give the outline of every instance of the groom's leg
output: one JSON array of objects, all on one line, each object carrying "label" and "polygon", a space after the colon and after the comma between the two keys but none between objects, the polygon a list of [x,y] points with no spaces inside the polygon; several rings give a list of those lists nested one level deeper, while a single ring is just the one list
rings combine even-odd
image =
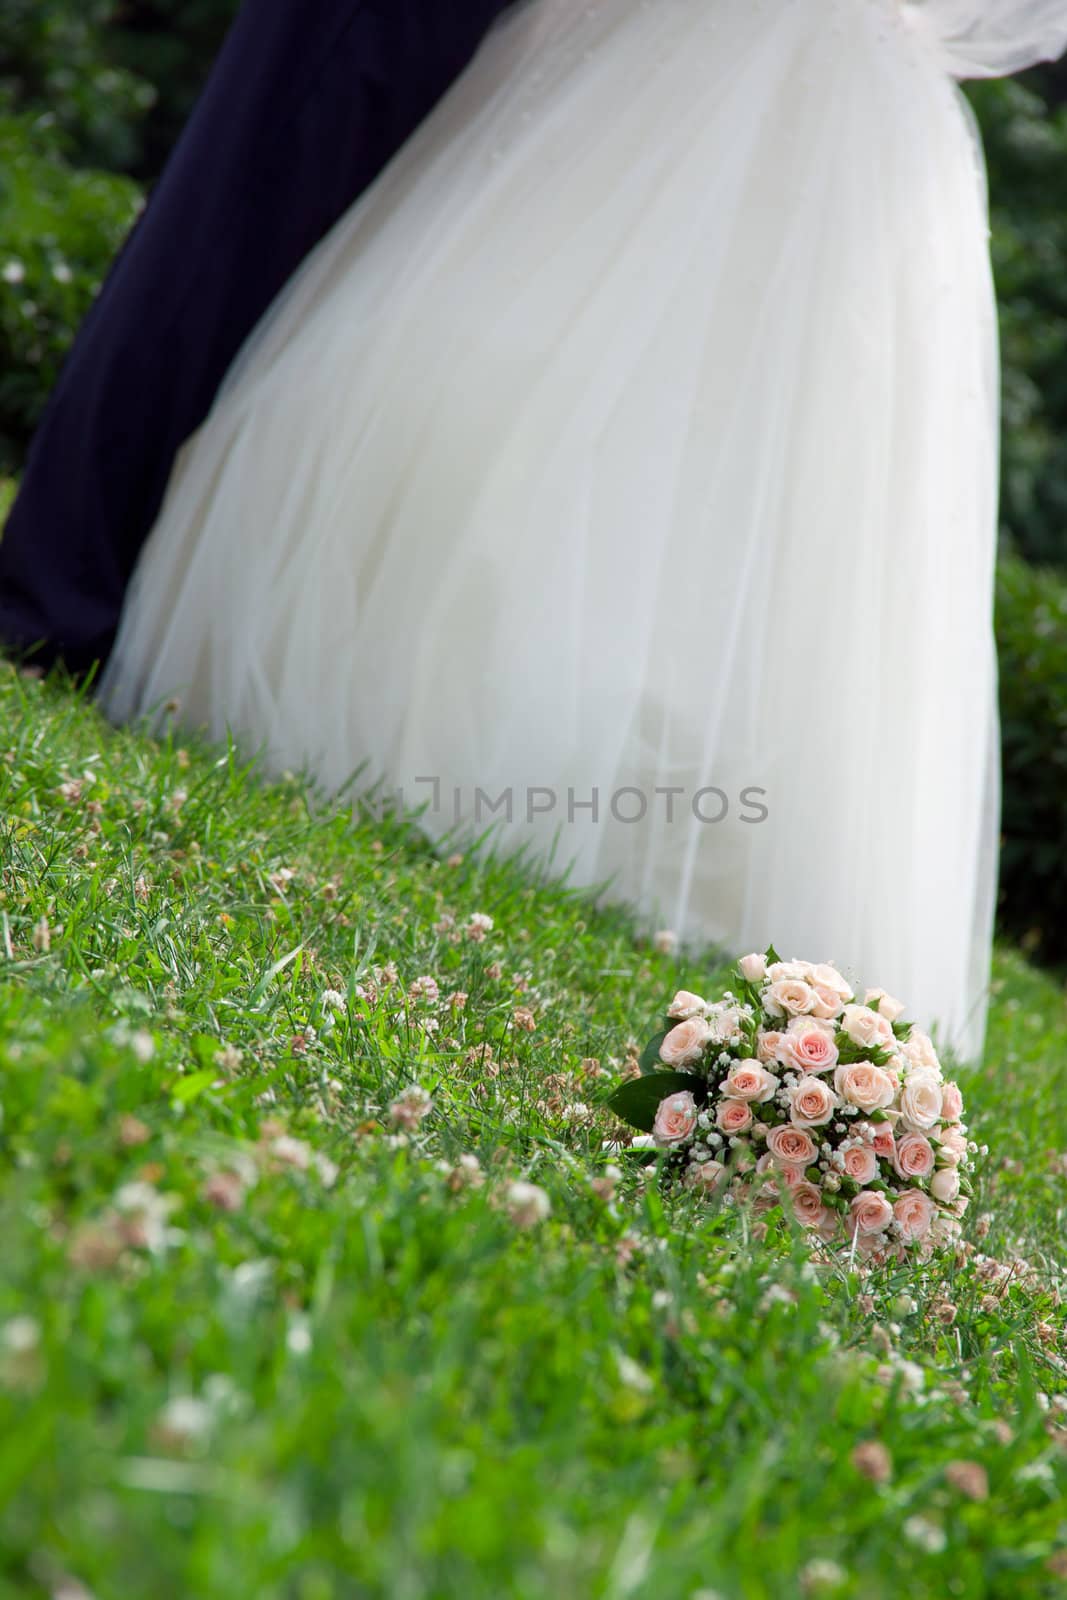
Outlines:
[{"label": "groom's leg", "polygon": [[107,658],[130,574],[159,510],[175,454],[205,417],[231,360],[256,322],[308,252],[374,178],[470,59],[489,26],[510,0],[245,0],[201,99],[141,219],[124,247],[79,334],[31,448],[22,486],[0,542],[0,644],[19,651],[39,644],[38,660],[64,659],[76,671]]}]

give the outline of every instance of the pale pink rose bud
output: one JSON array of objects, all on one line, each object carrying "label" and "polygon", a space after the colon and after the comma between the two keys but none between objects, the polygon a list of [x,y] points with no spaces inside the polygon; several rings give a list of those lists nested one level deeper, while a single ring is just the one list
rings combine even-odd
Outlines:
[{"label": "pale pink rose bud", "polygon": [[935,1172],[931,1180],[930,1189],[934,1198],[943,1203],[949,1203],[956,1199],[960,1191],[960,1180],[958,1172],[955,1167],[950,1166]]},{"label": "pale pink rose bud", "polygon": [[893,1219],[893,1209],[885,1195],[875,1190],[865,1190],[853,1198],[850,1205],[850,1222],[854,1231],[862,1235],[870,1235],[884,1230]]},{"label": "pale pink rose bud", "polygon": [[835,1072],[834,1085],[837,1094],[845,1101],[868,1113],[891,1106],[896,1092],[896,1086],[891,1076],[882,1068],[867,1062],[858,1062],[838,1066]]},{"label": "pale pink rose bud", "polygon": [[813,986],[829,990],[837,995],[845,1002],[852,1001],[853,991],[847,979],[831,963],[821,963],[809,968],[808,980]]},{"label": "pale pink rose bud", "polygon": [[865,997],[865,1005],[873,1007],[877,1001],[878,1012],[891,1023],[897,1020],[902,1014],[905,1009],[904,1003],[892,997],[883,988],[874,988],[866,990]]},{"label": "pale pink rose bud", "polygon": [[765,1065],[769,1065],[777,1061],[777,1049],[784,1036],[780,1031],[768,1030],[758,1034],[756,1043],[758,1060]]},{"label": "pale pink rose bud", "polygon": [[911,1131],[903,1134],[897,1142],[893,1162],[895,1169],[900,1176],[906,1178],[926,1178],[934,1171],[935,1160],[933,1147],[923,1135],[917,1132]]},{"label": "pale pink rose bud", "polygon": [[754,983],[762,981],[767,975],[767,963],[764,955],[758,953],[754,953],[741,957],[737,965],[743,977],[748,981]]},{"label": "pale pink rose bud", "polygon": [[889,1019],[865,1006],[850,1004],[845,1006],[841,1019],[841,1026],[850,1039],[863,1048],[885,1048],[895,1045],[895,1039]]},{"label": "pale pink rose bud", "polygon": [[816,999],[812,1007],[812,1016],[821,1019],[832,1019],[838,1017],[844,1009],[845,1000],[833,989],[821,984],[812,984]]},{"label": "pale pink rose bud", "polygon": [[926,1074],[913,1074],[905,1082],[900,1095],[900,1110],[905,1121],[916,1131],[928,1131],[940,1120],[942,1108],[942,1087],[933,1077]]},{"label": "pale pink rose bud", "polygon": [[794,1125],[801,1127],[821,1126],[830,1120],[839,1103],[836,1097],[821,1079],[811,1076],[801,1078],[791,1093],[791,1119]]},{"label": "pale pink rose bud", "polygon": [[701,1018],[695,1017],[679,1023],[667,1033],[660,1046],[660,1059],[666,1064],[677,1067],[699,1059],[710,1036],[710,1031],[706,1022]]},{"label": "pale pink rose bud", "polygon": [[771,1016],[784,1017],[810,1013],[816,1001],[815,991],[802,979],[781,979],[771,984],[764,997],[764,1007]]},{"label": "pale pink rose bud", "polygon": [[772,1099],[778,1087],[778,1079],[765,1068],[754,1062],[746,1061],[735,1065],[725,1082],[725,1091],[731,1098],[762,1104]]},{"label": "pale pink rose bud", "polygon": [[735,1135],[748,1130],[751,1126],[753,1120],[750,1106],[746,1101],[737,1099],[727,1099],[720,1102],[716,1111],[716,1124],[720,1131],[727,1135]]},{"label": "pale pink rose bud", "polygon": [[853,1146],[844,1153],[844,1170],[846,1175],[862,1185],[869,1183],[878,1175],[878,1159],[873,1149],[868,1146]]},{"label": "pale pink rose bud", "polygon": [[790,1125],[774,1127],[767,1136],[767,1150],[778,1164],[798,1166],[804,1168],[812,1164],[817,1157],[817,1148],[811,1136],[802,1128]]},{"label": "pale pink rose bud", "polygon": [[653,1137],[657,1146],[666,1147],[683,1141],[692,1134],[697,1122],[698,1109],[692,1093],[685,1091],[668,1096],[660,1104],[656,1113],[653,1130]]},{"label": "pale pink rose bud", "polygon": [[816,1019],[793,1019],[802,1025],[796,1027],[791,1023],[779,1045],[778,1060],[784,1064],[803,1072],[817,1073],[831,1070],[838,1062],[839,1052],[833,1039]]},{"label": "pale pink rose bud", "polygon": [[934,1203],[929,1196],[917,1189],[910,1189],[898,1198],[893,1207],[893,1215],[901,1230],[901,1237],[909,1243],[921,1240],[928,1233],[936,1212]]},{"label": "pale pink rose bud", "polygon": [[689,991],[679,990],[675,995],[666,1013],[668,1017],[677,1019],[686,1020],[702,1015],[706,1008],[706,1003],[703,998]]},{"label": "pale pink rose bud", "polygon": [[711,1193],[721,1186],[725,1172],[725,1167],[721,1162],[714,1160],[691,1164],[686,1172],[684,1181],[686,1186],[698,1189],[706,1193]]},{"label": "pale pink rose bud", "polygon": [[941,1115],[944,1120],[951,1123],[959,1121],[963,1111],[963,1103],[961,1091],[955,1082],[949,1082],[942,1085],[942,1102]]}]

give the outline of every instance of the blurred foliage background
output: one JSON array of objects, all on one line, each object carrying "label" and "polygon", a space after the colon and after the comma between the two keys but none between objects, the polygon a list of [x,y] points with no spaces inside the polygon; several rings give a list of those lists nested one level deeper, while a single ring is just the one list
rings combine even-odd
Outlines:
[{"label": "blurred foliage background", "polygon": [[[1001,308],[1004,414],[1001,566],[997,594],[997,627],[1001,658],[1005,793],[1001,925],[1044,963],[1063,968],[1067,946],[1067,62],[1010,81],[969,85],[967,92],[982,128],[990,173],[994,265]],[[237,0],[0,0],[0,476],[17,473],[33,429],[82,317],[178,136],[237,6]]]}]

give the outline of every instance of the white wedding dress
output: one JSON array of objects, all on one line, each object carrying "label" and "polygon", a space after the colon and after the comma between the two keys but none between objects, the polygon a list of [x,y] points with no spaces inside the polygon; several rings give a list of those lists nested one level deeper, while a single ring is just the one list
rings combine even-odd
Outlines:
[{"label": "white wedding dress", "polygon": [[264,749],[274,767],[307,768],[333,788],[361,767],[418,802],[438,795],[423,824],[438,835],[481,809],[501,843],[546,854],[687,937],[838,962],[861,981],[885,986],[966,1056],[982,1045],[996,874],[998,755],[992,592],[997,499],[998,373],[982,154],[954,76],[1006,73],[1067,48],[1066,0],[525,0],[497,23],[472,65],[380,179],[315,251],[246,343],[207,422],[183,450],[133,588],[101,695],[110,714],[124,719],[180,696],[185,721]]}]

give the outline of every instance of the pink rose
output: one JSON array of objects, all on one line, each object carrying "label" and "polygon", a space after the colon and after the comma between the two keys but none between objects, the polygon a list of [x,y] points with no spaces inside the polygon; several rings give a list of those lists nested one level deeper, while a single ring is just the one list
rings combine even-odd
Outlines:
[{"label": "pink rose", "polygon": [[892,1128],[888,1123],[873,1124],[872,1139],[872,1147],[877,1155],[892,1160],[895,1153],[895,1140]]},{"label": "pink rose", "polygon": [[800,1079],[791,1092],[791,1119],[794,1125],[801,1127],[820,1126],[829,1121],[838,1105],[838,1100],[821,1079],[811,1076],[807,1076]]},{"label": "pink rose", "polygon": [[777,1163],[805,1168],[816,1160],[817,1148],[811,1136],[802,1128],[790,1125],[773,1127],[767,1137],[767,1150]]},{"label": "pink rose", "polygon": [[703,1019],[694,1017],[679,1023],[668,1032],[660,1045],[660,1059],[666,1064],[677,1067],[699,1059],[710,1036],[708,1025]]},{"label": "pink rose", "polygon": [[901,1052],[912,1067],[928,1070],[940,1074],[940,1061],[929,1035],[917,1028],[913,1028],[908,1039],[901,1047]]},{"label": "pink rose", "polygon": [[940,1138],[938,1153],[942,1160],[952,1165],[956,1165],[964,1160],[967,1155],[967,1138],[960,1127],[954,1125],[942,1130]]},{"label": "pink rose", "polygon": [[724,1165],[715,1159],[703,1162],[690,1164],[686,1172],[684,1182],[689,1187],[698,1189],[705,1193],[711,1193],[721,1185],[725,1171]]},{"label": "pink rose", "polygon": [[748,982],[755,983],[761,982],[767,975],[767,963],[765,957],[757,952],[740,958],[738,965],[741,974]]},{"label": "pink rose", "polygon": [[963,1103],[961,1091],[955,1081],[942,1084],[942,1102],[941,1115],[944,1120],[951,1123],[958,1122],[962,1115],[963,1109]]},{"label": "pink rose", "polygon": [[778,1079],[758,1063],[747,1061],[735,1064],[724,1084],[725,1092],[732,1098],[762,1104],[772,1099],[778,1087]]},{"label": "pink rose", "polygon": [[777,962],[768,966],[767,975],[773,983],[798,980],[806,982],[811,969],[811,963],[796,960],[787,962]]},{"label": "pink rose", "polygon": [[787,1191],[791,1191],[808,1182],[805,1177],[805,1169],[799,1165],[783,1164],[780,1169],[778,1175],[781,1183]]},{"label": "pink rose", "polygon": [[850,1221],[853,1231],[861,1235],[870,1235],[884,1230],[893,1218],[894,1212],[886,1196],[879,1191],[865,1190],[851,1200],[850,1209]]},{"label": "pink rose", "polygon": [[933,1172],[935,1163],[934,1151],[929,1141],[919,1132],[905,1132],[897,1142],[894,1160],[894,1168],[902,1178],[926,1178]]},{"label": "pink rose", "polygon": [[778,1057],[779,1061],[800,1071],[816,1073],[830,1070],[838,1061],[839,1052],[832,1038],[816,1019],[795,1019],[801,1026],[790,1025],[780,1043]]},{"label": "pink rose", "polygon": [[825,1207],[821,1190],[809,1181],[801,1180],[793,1185],[789,1190],[794,1211],[797,1217],[805,1226],[817,1228],[822,1220]]},{"label": "pink rose", "polygon": [[824,1019],[832,1019],[838,1017],[844,1009],[845,1001],[835,990],[825,985],[814,983],[812,986],[817,999],[812,1007],[812,1015],[817,1018]]},{"label": "pink rose", "polygon": [[931,1193],[935,1199],[946,1204],[955,1200],[960,1192],[960,1180],[958,1172],[954,1167],[947,1167],[935,1173],[931,1180],[930,1187]]},{"label": "pink rose", "polygon": [[777,1017],[791,1016],[809,1013],[816,1002],[816,992],[802,979],[781,979],[771,984],[764,997],[764,1007],[770,1015]]},{"label": "pink rose", "polygon": [[678,990],[666,1012],[668,1017],[686,1020],[702,1015],[706,1007],[706,1002],[699,996],[689,991]]},{"label": "pink rose", "polygon": [[739,1099],[725,1099],[719,1103],[716,1112],[716,1124],[720,1131],[729,1136],[738,1134],[750,1128],[753,1120],[750,1106],[746,1101]]},{"label": "pink rose", "polygon": [[865,1006],[850,1004],[845,1006],[841,1020],[841,1026],[850,1039],[862,1048],[884,1048],[894,1045],[895,1039],[890,1022],[887,1018]]},{"label": "pink rose", "polygon": [[905,1009],[904,1003],[892,997],[883,988],[875,988],[866,990],[865,997],[865,1005],[873,1007],[877,1003],[878,1012],[891,1023],[897,1020],[902,1014]]},{"label": "pink rose", "polygon": [[868,1113],[877,1109],[884,1109],[892,1104],[896,1091],[894,1081],[885,1070],[867,1061],[837,1066],[834,1081],[835,1090],[842,1099]]},{"label": "pink rose", "polygon": [[732,1004],[720,1003],[708,1008],[707,1017],[710,1041],[724,1044],[730,1042],[741,1030],[741,1015],[738,1007]]},{"label": "pink rose", "polygon": [[692,1093],[687,1091],[670,1095],[661,1102],[656,1113],[653,1130],[653,1137],[657,1146],[664,1147],[681,1142],[691,1135],[696,1126],[698,1109]]},{"label": "pink rose", "polygon": [[853,991],[847,980],[832,964],[824,963],[811,966],[808,981],[815,987],[831,991],[844,1002],[852,1001]]},{"label": "pink rose", "polygon": [[878,1175],[878,1159],[873,1149],[868,1146],[852,1146],[844,1154],[844,1172],[852,1179],[862,1185],[869,1183]]},{"label": "pink rose", "polygon": [[780,1031],[768,1030],[757,1033],[757,1058],[763,1065],[769,1065],[777,1061],[777,1049],[784,1036]]},{"label": "pink rose", "polygon": [[905,1082],[900,1095],[900,1109],[904,1120],[916,1131],[929,1131],[940,1120],[942,1108],[942,1087],[932,1076],[925,1073],[917,1074],[913,1073]]},{"label": "pink rose", "polygon": [[909,1189],[897,1199],[893,1207],[893,1215],[899,1226],[902,1239],[910,1243],[920,1240],[927,1234],[936,1213],[936,1208],[929,1196],[917,1189]]}]

